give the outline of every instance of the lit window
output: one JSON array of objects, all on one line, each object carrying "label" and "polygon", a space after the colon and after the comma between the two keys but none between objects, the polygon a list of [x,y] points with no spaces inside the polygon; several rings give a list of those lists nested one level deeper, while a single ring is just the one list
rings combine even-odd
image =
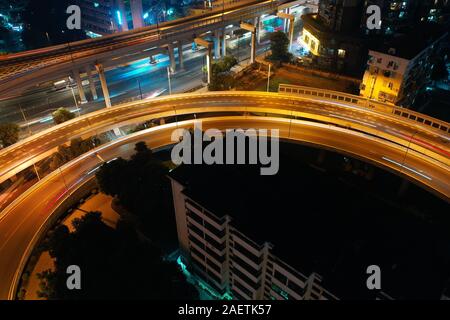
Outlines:
[{"label": "lit window", "polygon": [[338,56],[341,58],[345,58],[346,54],[346,51],[342,49],[339,49],[338,52]]}]

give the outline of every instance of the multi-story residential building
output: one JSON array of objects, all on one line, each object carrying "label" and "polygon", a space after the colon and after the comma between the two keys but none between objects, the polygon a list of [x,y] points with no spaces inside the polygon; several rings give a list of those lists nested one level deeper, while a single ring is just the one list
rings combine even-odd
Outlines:
[{"label": "multi-story residential building", "polygon": [[438,52],[440,42],[445,38],[447,34],[443,34],[442,29],[424,25],[408,35],[397,37],[391,41],[385,43],[378,48],[369,51],[369,58],[367,62],[367,68],[363,78],[360,93],[363,97],[406,107],[411,107],[414,103],[416,98],[425,88],[429,82],[433,68],[433,57]]},{"label": "multi-story residential building", "polygon": [[[256,240],[243,232],[241,227],[254,222],[256,230],[265,223],[261,221],[256,225],[255,217],[241,215],[234,220],[232,214],[221,214],[208,209],[207,200],[202,199],[199,195],[200,190],[193,190],[191,182],[196,177],[195,173],[189,178],[186,170],[181,166],[173,171],[170,175],[172,186],[178,236],[182,259],[196,275],[209,285],[219,296],[231,296],[238,300],[271,299],[283,300],[294,299],[338,299],[321,285],[321,276],[314,272],[306,274],[299,271],[298,267],[288,263],[285,256],[281,252],[289,252],[291,248],[286,248],[279,250],[272,244],[266,241]],[[266,234],[260,234],[258,238],[263,238]],[[268,238],[276,236],[267,234]],[[293,252],[297,257],[299,253]]]}]

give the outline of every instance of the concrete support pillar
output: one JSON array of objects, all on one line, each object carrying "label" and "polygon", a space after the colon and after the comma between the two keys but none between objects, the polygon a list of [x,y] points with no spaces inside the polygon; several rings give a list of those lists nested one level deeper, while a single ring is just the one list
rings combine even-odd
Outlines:
[{"label": "concrete support pillar", "polygon": [[88,77],[90,89],[93,100],[97,100],[98,98],[97,92],[95,84],[92,73],[91,68],[91,66],[89,66],[86,68],[86,72]]},{"label": "concrete support pillar", "polygon": [[87,101],[82,82],[79,71],[80,70],[76,69],[72,71],[72,73],[76,81],[78,91],[80,98],[81,103],[86,103]]},{"label": "concrete support pillar", "polygon": [[227,30],[223,29],[222,34],[222,40],[221,38],[222,42],[221,47],[222,53],[222,57],[225,57],[227,55],[226,44],[227,46],[226,35],[226,31]]},{"label": "concrete support pillar", "polygon": [[102,89],[104,98],[105,100],[106,107],[108,107],[108,108],[112,106],[111,102],[108,88],[105,75],[103,66],[100,64],[96,64],[95,66],[98,73],[101,84]]},{"label": "concrete support pillar", "polygon": [[257,28],[253,25],[245,23],[241,23],[240,27],[243,29],[251,32],[251,52],[250,63],[254,63],[256,60],[256,30]]},{"label": "concrete support pillar", "polygon": [[255,63],[256,59],[256,32],[252,32],[251,37],[251,52],[250,63]]},{"label": "concrete support pillar", "polygon": [[[285,33],[288,32],[289,28],[289,22],[288,20],[284,20],[284,31]],[[288,8],[287,7],[284,11],[285,14],[289,15],[290,13],[290,9]]]},{"label": "concrete support pillar", "polygon": [[292,49],[292,45],[294,40],[294,20],[293,18],[289,20],[289,31],[288,35],[289,41],[289,51],[293,50]]},{"label": "concrete support pillar", "polygon": [[124,2],[124,0],[117,0],[118,8],[121,18],[120,20],[121,24],[118,24],[120,29],[120,31],[127,31],[129,30],[127,20],[126,10]]},{"label": "concrete support pillar", "polygon": [[181,41],[179,41],[178,44],[178,50],[179,66],[180,70],[184,70],[184,66],[183,49],[183,45]]},{"label": "concrete support pillar", "polygon": [[141,28],[144,27],[143,13],[142,0],[130,0],[130,4],[133,22],[133,29]]},{"label": "concrete support pillar", "polygon": [[207,83],[210,84],[211,82],[212,67],[213,53],[213,43],[211,43],[201,38],[195,38],[195,43],[204,47],[207,48],[206,62],[207,66]]},{"label": "concrete support pillar", "polygon": [[290,14],[287,14],[283,12],[280,12],[276,15],[280,18],[284,19],[284,21],[289,21],[288,35],[289,43],[289,49],[290,51],[293,43],[294,31],[294,26],[295,16]]},{"label": "concrete support pillar", "polygon": [[167,48],[170,61],[170,69],[171,73],[174,73],[176,70],[176,63],[174,53],[174,49],[172,44],[168,44]]},{"label": "concrete support pillar", "polygon": [[261,26],[261,20],[259,16],[257,17],[255,17],[254,24],[256,28],[256,33],[257,43],[259,46],[261,38],[260,32],[261,34],[260,24]]},{"label": "concrete support pillar", "polygon": [[216,30],[214,36],[214,57],[215,59],[219,59],[220,57],[220,34],[218,30]]}]

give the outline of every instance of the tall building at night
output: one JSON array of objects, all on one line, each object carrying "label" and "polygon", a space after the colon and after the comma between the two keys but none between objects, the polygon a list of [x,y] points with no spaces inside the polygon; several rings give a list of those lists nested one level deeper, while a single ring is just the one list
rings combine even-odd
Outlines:
[{"label": "tall building at night", "polygon": [[116,5],[114,0],[77,0],[78,4],[81,9],[82,18],[81,20],[82,24],[82,28],[88,36],[93,37],[105,35],[113,33],[119,31],[119,26],[115,18]]},{"label": "tall building at night", "polygon": [[355,30],[358,26],[358,20],[361,15],[363,1],[359,0],[323,0],[319,2],[318,15],[317,19],[320,21],[323,26],[334,32],[350,32]]},{"label": "tall building at night", "polygon": [[313,55],[313,60],[319,67],[324,69],[356,75],[360,75],[363,71],[362,67],[366,51],[365,40],[359,35],[359,23],[363,6],[363,0],[322,0],[319,4],[318,14],[311,14],[303,16],[304,24],[303,34],[301,38],[302,43],[309,51]]},{"label": "tall building at night", "polygon": [[[142,0],[77,0],[82,12],[82,27],[88,36],[92,37],[110,34],[116,32],[127,31],[130,29],[145,27]],[[131,24],[128,23],[128,13],[130,13],[131,19]]]},{"label": "tall building at night", "polygon": [[[314,272],[304,274],[286,260],[287,256],[296,256],[300,254],[291,248],[293,243],[281,243],[283,236],[277,237],[275,231],[268,233],[263,232],[271,224],[270,220],[264,221],[265,217],[257,218],[248,213],[247,217],[241,212],[236,216],[213,212],[204,197],[199,196],[201,190],[189,187],[194,181],[195,174],[181,166],[173,171],[170,176],[172,187],[178,236],[183,264],[187,265],[192,272],[216,292],[217,296],[231,296],[236,299],[241,300],[334,300],[338,299],[321,285],[322,277]],[[280,246],[285,245],[282,250],[267,241],[260,241],[263,237],[274,238]],[[249,226],[254,225],[252,236],[242,230],[245,225]]]}]

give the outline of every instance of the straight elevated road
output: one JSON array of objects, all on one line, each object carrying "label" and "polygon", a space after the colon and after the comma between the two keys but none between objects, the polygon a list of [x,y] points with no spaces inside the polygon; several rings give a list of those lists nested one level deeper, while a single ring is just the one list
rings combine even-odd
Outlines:
[{"label": "straight elevated road", "polygon": [[151,53],[151,49],[181,41],[192,42],[195,37],[209,31],[220,30],[229,24],[255,18],[263,14],[275,12],[279,5],[291,1],[278,0],[252,1],[239,1],[235,4],[200,15],[191,16],[160,24],[119,33],[98,38],[8,55],[0,58],[0,98],[13,97],[32,85],[47,81],[53,76],[67,75],[71,70],[81,68],[98,63],[109,62],[113,60],[128,62],[147,57]]}]

